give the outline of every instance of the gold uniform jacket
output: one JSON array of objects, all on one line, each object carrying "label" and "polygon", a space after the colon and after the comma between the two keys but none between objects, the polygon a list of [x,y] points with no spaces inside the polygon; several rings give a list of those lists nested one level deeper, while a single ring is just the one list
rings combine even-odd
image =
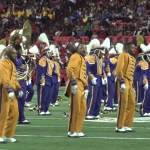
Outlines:
[{"label": "gold uniform jacket", "polygon": [[7,89],[11,89],[15,91],[16,91],[21,88],[19,83],[17,79],[17,77],[16,68],[14,64],[11,60],[7,59],[3,59],[1,60],[0,61],[0,66],[1,82],[2,86]]},{"label": "gold uniform jacket", "polygon": [[77,84],[77,80],[83,81],[82,82],[84,87],[86,87],[88,84],[87,80],[86,65],[85,59],[80,55],[77,53],[74,54],[70,57],[66,72],[67,73],[68,81],[68,85],[66,86],[66,90],[65,94],[67,97],[69,93],[70,95],[71,85],[75,85]]},{"label": "gold uniform jacket", "polygon": [[124,52],[119,55],[117,65],[115,71],[115,76],[122,81],[124,81],[124,78],[128,78],[126,79],[133,81],[133,76],[135,68],[135,63],[136,61],[134,57],[127,53]]}]

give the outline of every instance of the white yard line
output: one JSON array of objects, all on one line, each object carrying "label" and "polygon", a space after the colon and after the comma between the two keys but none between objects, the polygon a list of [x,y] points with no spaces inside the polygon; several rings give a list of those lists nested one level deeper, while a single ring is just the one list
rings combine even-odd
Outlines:
[{"label": "white yard line", "polygon": [[[85,138],[83,139],[103,139],[118,140],[124,140],[122,139],[127,140],[150,140],[150,138],[136,138],[122,137],[92,137],[86,136],[88,137],[84,137],[81,139]],[[14,135],[17,137],[34,137],[38,138],[36,137],[41,138],[68,138],[66,134],[66,136],[60,136],[62,135],[58,136],[44,135]]]},{"label": "white yard line", "polygon": [[[35,125],[29,124],[31,125],[17,125],[17,127],[33,128],[67,128],[67,126],[58,126],[54,125],[56,126],[46,125],[48,126],[44,125]],[[100,127],[94,126],[86,126],[86,128],[93,129],[101,128],[104,129],[114,129],[115,131],[115,127],[111,127],[101,126]],[[135,129],[142,129],[143,128],[145,130],[150,130],[150,127],[132,127]]]},{"label": "white yard line", "polygon": [[33,120],[62,120],[66,117],[58,118],[52,118],[49,116],[46,117],[40,116],[38,118],[34,117],[27,117],[28,120],[32,119]]},{"label": "white yard line", "polygon": [[[84,121],[95,122],[106,122],[113,123],[117,122],[117,118],[105,117],[95,120],[86,120]],[[135,117],[134,120],[134,122],[150,122],[150,117]]]},{"label": "white yard line", "polygon": [[[84,121],[91,122],[104,122],[115,123],[117,120],[117,118],[105,117],[102,118],[94,120],[86,120]],[[50,117],[46,116],[48,117],[40,116],[38,117],[28,117],[29,121],[30,119],[33,120],[62,120],[66,118],[67,117],[57,118],[52,118],[49,116]],[[134,122],[150,122],[150,117],[135,117],[134,120]]]}]

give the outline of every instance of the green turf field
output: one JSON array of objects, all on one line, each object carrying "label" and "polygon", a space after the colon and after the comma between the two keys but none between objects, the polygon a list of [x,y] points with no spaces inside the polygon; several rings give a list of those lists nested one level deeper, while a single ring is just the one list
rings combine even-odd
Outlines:
[{"label": "green turf field", "polygon": [[[84,132],[86,135],[86,137],[80,138],[67,138],[67,126],[68,118],[63,116],[63,112],[67,112],[69,107],[68,104],[68,100],[63,95],[64,88],[60,87],[60,95],[63,96],[63,101],[61,102],[60,106],[56,106],[50,108],[52,115],[48,116],[39,116],[36,111],[32,112],[27,109],[27,107],[25,111],[26,117],[32,123],[29,125],[18,125],[16,132],[15,137],[18,141],[16,143],[12,143],[0,144],[0,150],[148,150],[150,147],[150,117],[146,118],[140,118],[137,112],[135,121],[134,128],[136,132],[128,133],[115,133],[116,119],[116,112],[107,113],[101,115],[101,119],[96,121],[85,121],[84,128]],[[34,105],[36,102],[36,93],[33,100]]]}]

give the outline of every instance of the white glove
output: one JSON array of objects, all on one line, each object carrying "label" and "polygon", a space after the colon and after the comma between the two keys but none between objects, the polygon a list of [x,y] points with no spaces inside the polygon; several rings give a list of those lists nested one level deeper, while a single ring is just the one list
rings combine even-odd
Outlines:
[{"label": "white glove", "polygon": [[92,84],[95,85],[97,84],[97,80],[96,82],[97,78],[93,77],[95,78],[91,79]]},{"label": "white glove", "polygon": [[8,98],[11,99],[15,97],[15,93],[14,92],[10,92],[9,94],[8,92]]},{"label": "white glove", "polygon": [[41,83],[40,85],[41,87],[45,86],[45,83]]},{"label": "white glove", "polygon": [[23,95],[23,91],[21,89],[18,93],[18,98],[21,98]]},{"label": "white glove", "polygon": [[31,78],[28,80],[28,85],[30,85],[32,83]]},{"label": "white glove", "polygon": [[107,76],[110,77],[111,75],[110,71],[108,74],[107,72]]},{"label": "white glove", "polygon": [[121,84],[121,85],[120,89],[122,93],[126,88],[125,84],[123,84],[125,83]]},{"label": "white glove", "polygon": [[78,89],[77,85],[71,86],[72,88],[72,93],[75,94],[76,94]]},{"label": "white glove", "polygon": [[84,98],[86,101],[88,96],[89,90],[84,90]]},{"label": "white glove", "polygon": [[102,78],[102,85],[106,85],[107,83],[107,78]]},{"label": "white glove", "polygon": [[149,85],[150,84],[146,83],[143,88],[144,88],[145,91],[147,91],[149,87]]}]

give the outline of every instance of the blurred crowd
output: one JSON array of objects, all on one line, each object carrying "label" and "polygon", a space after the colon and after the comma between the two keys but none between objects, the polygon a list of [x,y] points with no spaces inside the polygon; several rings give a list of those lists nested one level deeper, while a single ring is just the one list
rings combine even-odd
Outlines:
[{"label": "blurred crowd", "polygon": [[100,38],[104,39],[108,36],[114,36],[121,35],[130,36],[134,36],[142,34],[145,36],[149,35],[150,29],[150,1],[148,0],[94,0],[39,0],[41,1],[35,0],[0,0],[0,33],[1,38],[5,38],[9,37],[11,31],[18,28],[18,29],[22,28],[24,21],[29,19],[32,26],[32,42],[34,43],[40,33],[45,32],[48,36],[50,41],[53,41],[55,36],[72,36],[77,38],[81,38],[83,36],[88,36],[90,40],[90,38]]}]

